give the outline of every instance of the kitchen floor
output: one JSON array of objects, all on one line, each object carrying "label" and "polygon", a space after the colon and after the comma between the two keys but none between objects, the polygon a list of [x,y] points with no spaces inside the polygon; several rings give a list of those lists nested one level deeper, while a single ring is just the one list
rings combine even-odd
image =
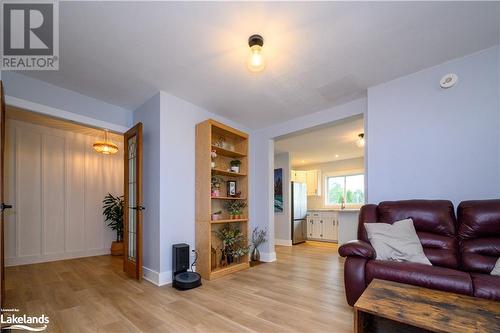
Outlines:
[{"label": "kitchen floor", "polygon": [[333,332],[352,332],[352,309],[346,304],[343,283],[343,259],[338,256],[336,243],[307,242],[292,247],[276,246],[277,261],[256,266],[213,281],[203,281],[203,287],[183,292],[175,290],[169,286],[157,287],[146,281],[139,283],[129,279],[122,273],[122,258],[102,256],[6,268],[6,308],[20,308],[21,313],[49,315],[50,321],[47,332]]}]

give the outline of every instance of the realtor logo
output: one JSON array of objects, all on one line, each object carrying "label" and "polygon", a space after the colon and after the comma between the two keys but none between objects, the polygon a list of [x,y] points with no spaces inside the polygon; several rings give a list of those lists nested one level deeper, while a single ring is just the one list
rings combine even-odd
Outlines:
[{"label": "realtor logo", "polygon": [[36,1],[2,1],[1,10],[2,23],[1,60],[1,70],[59,70],[59,13],[57,1]]}]

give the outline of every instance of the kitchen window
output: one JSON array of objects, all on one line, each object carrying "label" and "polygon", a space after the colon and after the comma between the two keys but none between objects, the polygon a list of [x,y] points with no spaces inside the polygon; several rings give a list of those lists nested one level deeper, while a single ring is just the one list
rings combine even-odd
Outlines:
[{"label": "kitchen window", "polygon": [[365,197],[364,192],[364,174],[352,174],[354,175],[330,176],[326,176],[326,182],[325,205],[330,206],[360,206],[364,204]]}]

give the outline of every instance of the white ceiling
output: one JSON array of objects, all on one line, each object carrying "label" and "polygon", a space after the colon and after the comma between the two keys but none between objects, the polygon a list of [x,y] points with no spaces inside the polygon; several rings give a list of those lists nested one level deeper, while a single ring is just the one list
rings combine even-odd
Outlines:
[{"label": "white ceiling", "polygon": [[362,117],[356,117],[340,121],[325,127],[315,129],[311,129],[301,133],[298,133],[276,141],[274,147],[276,155],[285,152],[290,152],[292,167],[296,167],[328,162],[363,157],[364,155],[364,149],[357,146],[356,143],[359,134],[364,132],[364,122]]},{"label": "white ceiling", "polygon": [[[82,2],[60,2],[61,65],[58,72],[43,71],[23,73],[113,104],[133,110],[160,89],[252,128],[265,127],[277,122],[317,111],[363,96],[367,87],[498,44],[499,40],[500,3],[495,2],[209,2]],[[244,65],[248,53],[247,38],[254,33],[261,33],[265,39],[264,50],[269,63],[261,74],[249,73]]]}]

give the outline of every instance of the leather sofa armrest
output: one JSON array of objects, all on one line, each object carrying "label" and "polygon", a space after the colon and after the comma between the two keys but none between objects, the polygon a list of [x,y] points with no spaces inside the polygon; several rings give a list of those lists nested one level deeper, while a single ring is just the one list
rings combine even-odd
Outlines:
[{"label": "leather sofa armrest", "polygon": [[353,240],[343,244],[343,245],[339,247],[339,255],[343,257],[349,257],[354,256],[363,258],[368,259],[375,259],[376,253],[373,247],[368,243],[364,241],[358,240]]}]

